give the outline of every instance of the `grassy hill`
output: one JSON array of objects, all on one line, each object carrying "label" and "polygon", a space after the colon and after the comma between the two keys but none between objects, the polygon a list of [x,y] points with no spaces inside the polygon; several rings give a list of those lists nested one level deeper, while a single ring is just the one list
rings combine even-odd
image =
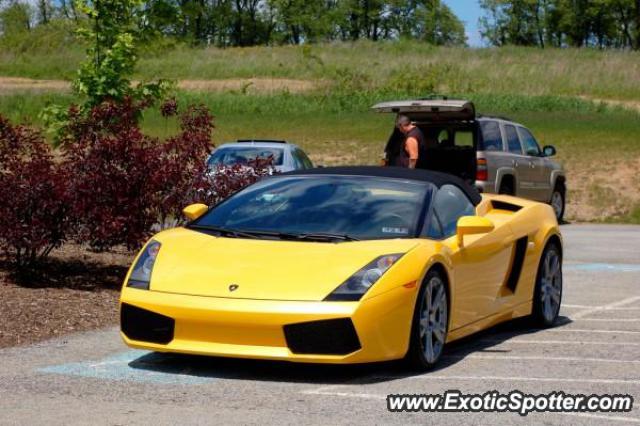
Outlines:
[{"label": "grassy hill", "polygon": [[[640,54],[631,52],[516,48],[488,49],[438,48],[414,42],[384,43],[360,42],[349,44],[218,49],[163,45],[143,49],[135,79],[171,78],[182,82],[176,97],[182,105],[191,102],[206,103],[215,114],[217,127],[216,142],[243,137],[274,137],[294,140],[306,149],[315,161],[324,164],[377,164],[393,119],[371,113],[368,108],[376,101],[423,96],[435,92],[474,99],[480,112],[507,115],[531,128],[543,144],[555,144],[567,169],[570,191],[569,220],[596,220],[640,222],[640,178],[636,172],[640,167],[640,114],[634,109],[640,100]],[[69,43],[63,30],[54,37],[15,41],[10,46],[0,41],[0,112],[15,120],[40,125],[38,113],[46,103],[66,104],[74,100],[59,82],[43,86],[25,84],[20,88],[2,89],[3,76],[56,80],[72,78],[77,65],[82,59],[82,45]],[[145,117],[144,125],[152,134],[161,135],[173,132],[176,124],[153,113]]]}]

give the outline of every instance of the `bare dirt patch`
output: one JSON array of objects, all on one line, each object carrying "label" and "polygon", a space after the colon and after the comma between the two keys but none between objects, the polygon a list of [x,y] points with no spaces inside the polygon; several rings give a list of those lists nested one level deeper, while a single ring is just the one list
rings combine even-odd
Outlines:
[{"label": "bare dirt patch", "polygon": [[293,93],[299,93],[311,91],[319,86],[315,81],[275,78],[251,78],[249,79],[232,79],[210,80],[182,80],[177,83],[180,89],[191,91],[212,91],[216,92],[227,91],[239,91],[251,93],[269,93],[287,91]]},{"label": "bare dirt patch", "polygon": [[0,94],[6,94],[18,92],[65,92],[70,90],[70,83],[62,80],[40,80],[24,78],[10,77],[0,77]]},{"label": "bare dirt patch", "polygon": [[72,244],[67,245],[53,253],[52,258],[35,273],[28,276],[17,276],[8,272],[5,265],[0,265],[0,347],[24,345],[67,333],[90,330],[116,324],[118,320],[117,307],[120,286],[133,255],[123,250],[106,253],[91,253],[83,247]]},{"label": "bare dirt patch", "polygon": [[[271,93],[280,92],[301,93],[313,90],[320,86],[318,82],[306,80],[275,78],[249,78],[247,79],[192,80],[180,80],[177,84],[179,89],[190,91],[213,92],[238,91],[248,93]],[[4,94],[20,92],[68,92],[71,87],[69,82],[61,80],[40,80],[24,78],[0,77],[0,94]]]},{"label": "bare dirt patch", "polygon": [[567,213],[568,218],[575,221],[599,221],[628,215],[634,207],[640,206],[640,177],[637,172],[640,168],[640,158],[632,158],[630,159],[617,159],[605,160],[601,159],[583,160],[567,165],[568,187],[569,187]]},{"label": "bare dirt patch", "polygon": [[599,103],[614,107],[621,107],[633,111],[640,112],[640,101],[632,100],[625,100],[607,99],[595,98],[587,96],[580,96],[581,99],[587,100],[595,103]]}]

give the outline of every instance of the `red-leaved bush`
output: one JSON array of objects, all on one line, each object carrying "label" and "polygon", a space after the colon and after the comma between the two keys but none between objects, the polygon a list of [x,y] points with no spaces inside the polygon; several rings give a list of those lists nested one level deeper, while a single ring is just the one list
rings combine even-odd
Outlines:
[{"label": "red-leaved bush", "polygon": [[67,184],[70,197],[71,220],[74,230],[74,238],[79,242],[86,243],[96,250],[103,250],[113,246],[122,244],[134,249],[147,235],[156,218],[156,194],[160,185],[156,179],[160,176],[156,171],[160,154],[159,141],[144,135],[138,125],[138,117],[146,106],[126,98],[122,103],[105,102],[93,108],[89,114],[84,114],[72,107],[69,112],[69,121],[61,141],[61,146],[64,157],[64,168],[69,178]]},{"label": "red-leaved bush", "polygon": [[4,118],[0,116],[0,250],[18,270],[31,267],[64,242],[68,225],[66,179],[64,172],[54,161],[49,146],[39,132],[23,126],[13,126]]},{"label": "red-leaved bush", "polygon": [[98,251],[125,244],[130,250],[137,248],[157,229],[182,222],[181,211],[186,205],[196,202],[215,204],[242,188],[273,172],[272,159],[256,159],[247,164],[208,170],[206,160],[212,147],[213,118],[205,106],[191,106],[181,113],[175,100],[170,100],[160,107],[163,117],[178,116],[180,127],[178,134],[163,141],[143,134],[138,123],[143,111],[151,106],[148,102],[125,99],[120,102],[107,101],[94,107],[88,114],[72,106],[69,110],[69,120],[60,137],[62,162],[54,162],[49,146],[39,133],[21,126],[13,126],[0,117],[0,250],[9,255],[18,267],[31,266],[62,244],[67,236]]},{"label": "red-leaved bush", "polygon": [[222,169],[212,172],[207,170],[206,159],[212,147],[213,117],[205,106],[190,106],[180,115],[176,101],[172,99],[159,107],[164,117],[179,115],[180,130],[178,134],[163,141],[143,135],[137,120],[149,104],[126,99],[121,103],[106,102],[95,107],[88,116],[70,109],[70,121],[62,141],[65,169],[69,177],[68,185],[75,239],[97,250],[104,250],[122,243],[131,249],[139,247],[156,229],[176,225],[182,221],[182,208],[194,202],[214,204],[263,176],[272,173],[271,160],[256,160],[250,164]]},{"label": "red-leaved bush", "polygon": [[[153,172],[154,176],[153,180],[158,184],[155,203],[157,210],[157,219],[159,226],[173,225],[180,219],[182,209],[189,204],[196,202],[204,202],[197,195],[200,191],[208,187],[209,183],[206,177],[206,159],[212,147],[211,136],[214,128],[213,118],[205,106],[190,106],[180,117],[180,131],[178,135],[170,138],[159,146],[157,164]],[[177,114],[177,107],[173,99],[161,107],[164,115],[169,107],[173,115]]]},{"label": "red-leaved bush", "polygon": [[192,197],[196,201],[209,205],[213,205],[218,203],[236,192],[266,176],[274,174],[273,157],[266,158],[256,158],[242,165],[238,164],[231,166],[219,166],[213,170],[209,171],[205,177],[204,184],[200,186]]}]

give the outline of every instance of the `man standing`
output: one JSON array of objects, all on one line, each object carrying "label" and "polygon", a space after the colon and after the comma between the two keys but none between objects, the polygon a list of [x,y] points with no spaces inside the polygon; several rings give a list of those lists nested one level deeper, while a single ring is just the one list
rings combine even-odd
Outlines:
[{"label": "man standing", "polygon": [[410,118],[405,115],[399,114],[396,119],[396,127],[404,136],[404,141],[397,152],[396,158],[390,159],[389,165],[394,166],[410,168],[415,168],[419,161],[424,163],[424,157],[426,146],[425,137],[421,130],[411,122]]}]

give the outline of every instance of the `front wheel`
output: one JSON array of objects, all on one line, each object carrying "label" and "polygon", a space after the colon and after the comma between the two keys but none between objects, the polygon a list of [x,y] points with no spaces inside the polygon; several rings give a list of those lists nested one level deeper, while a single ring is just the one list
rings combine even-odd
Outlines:
[{"label": "front wheel", "polygon": [[553,209],[557,219],[558,223],[562,223],[564,215],[566,202],[566,192],[564,188],[561,184],[556,184],[556,185],[552,194],[550,203]]},{"label": "front wheel", "polygon": [[433,270],[428,273],[420,290],[414,310],[414,315],[412,324],[410,346],[406,359],[413,368],[428,369],[436,365],[442,354],[448,333],[448,296],[445,281],[438,271]]},{"label": "front wheel", "polygon": [[559,247],[554,243],[548,244],[543,253],[539,265],[534,293],[533,308],[532,317],[536,326],[545,328],[550,327],[554,324],[559,314],[562,297],[563,286],[562,279],[562,258]]}]

